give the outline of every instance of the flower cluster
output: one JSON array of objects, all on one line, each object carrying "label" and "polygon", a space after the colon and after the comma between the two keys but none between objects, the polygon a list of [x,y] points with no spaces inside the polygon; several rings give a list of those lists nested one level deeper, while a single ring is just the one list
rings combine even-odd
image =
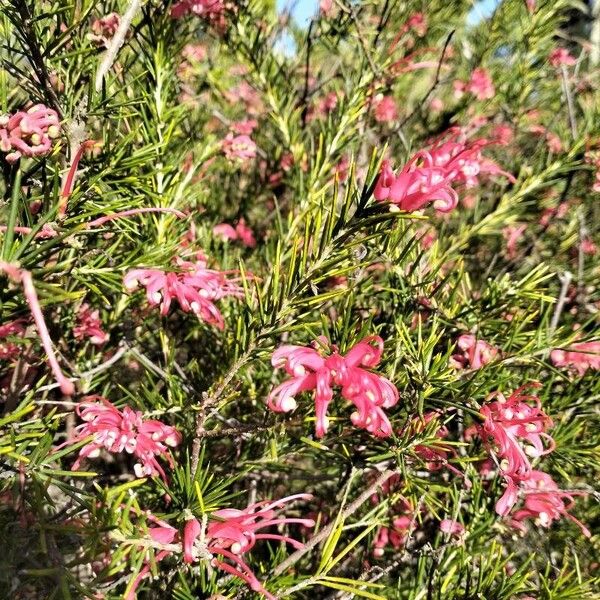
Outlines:
[{"label": "flower cluster", "polygon": [[458,80],[454,82],[454,89],[456,97],[461,97],[465,92],[471,94],[479,100],[484,100],[493,98],[496,92],[491,78],[488,72],[482,68],[475,68],[472,73],[469,81],[465,83],[465,82]]},{"label": "flower cluster", "polygon": [[206,258],[199,256],[195,262],[186,261],[180,258],[176,261],[179,271],[166,271],[158,269],[134,269],[127,272],[124,278],[124,286],[127,291],[131,292],[141,285],[146,289],[146,295],[148,302],[151,306],[160,306],[160,312],[163,316],[168,314],[173,299],[177,300],[181,309],[185,312],[192,312],[200,319],[221,329],[224,329],[224,321],[221,313],[214,302],[229,296],[238,297],[243,296],[243,288],[237,284],[237,279],[228,279],[230,273],[207,268]]},{"label": "flower cluster", "polygon": [[136,477],[155,476],[159,475],[166,480],[165,472],[158,462],[156,457],[163,457],[173,467],[173,461],[168,448],[178,446],[182,440],[181,434],[173,427],[156,420],[144,419],[142,413],[126,407],[121,411],[106,399],[99,396],[87,396],[76,408],[77,415],[85,422],[76,428],[69,440],[57,448],[78,443],[91,438],[81,449],[77,459],[72,466],[72,470],[79,469],[82,459],[99,457],[101,449],[114,453],[126,452],[133,455],[139,461],[133,466]]},{"label": "flower cluster", "polygon": [[374,196],[377,201],[385,201],[396,205],[399,209],[411,212],[423,209],[427,205],[432,202],[435,209],[441,212],[451,212],[458,204],[458,195],[453,185],[462,183],[467,187],[472,187],[478,184],[478,178],[481,174],[502,175],[514,182],[513,176],[504,171],[494,162],[482,156],[482,149],[490,143],[484,139],[469,142],[460,130],[455,128],[449,131],[434,142],[429,149],[417,152],[398,173],[394,173],[388,160],[384,160],[374,191]]},{"label": "flower cluster", "polygon": [[225,156],[228,160],[233,161],[246,162],[256,157],[256,143],[247,135],[236,135],[232,132],[229,132],[222,142],[222,149]]},{"label": "flower cluster", "polygon": [[[191,564],[196,563],[200,560],[208,560],[212,566],[241,579],[254,591],[263,595],[270,600],[275,600],[274,596],[265,589],[242,556],[251,550],[259,540],[272,540],[284,542],[299,550],[304,545],[287,535],[265,532],[267,530],[289,524],[299,525],[306,528],[313,527],[315,523],[313,519],[283,517],[278,513],[289,503],[296,500],[311,500],[312,496],[308,494],[298,494],[275,501],[263,501],[252,504],[242,510],[236,509],[223,509],[212,512],[204,530],[201,521],[192,516],[187,518],[182,534],[169,524],[150,515],[147,518],[156,525],[147,530],[152,540],[161,544],[172,544],[180,539],[184,562]],[[132,599],[141,580],[149,574],[151,568],[146,564],[133,585],[128,600]],[[154,557],[154,561],[158,562],[175,550],[163,550]]]},{"label": "flower cluster", "polygon": [[13,337],[20,337],[25,333],[26,325],[26,321],[23,319],[18,319],[4,324],[0,326],[0,360],[13,360],[19,353],[19,347],[6,338]]},{"label": "flower cluster", "polygon": [[524,529],[522,522],[527,519],[535,519],[542,527],[549,527],[553,521],[558,520],[563,517],[568,518],[578,525],[585,536],[590,537],[591,533],[581,522],[568,512],[574,503],[574,496],[584,494],[580,492],[567,492],[560,490],[550,475],[542,471],[532,470],[529,476],[523,483],[524,502],[523,507],[515,511],[511,516],[511,521],[514,526],[520,529]]},{"label": "flower cluster", "polygon": [[[547,526],[555,519],[566,516],[579,524],[584,534],[589,535],[588,530],[566,511],[573,501],[572,495],[560,491],[549,475],[532,468],[529,458],[538,458],[553,451],[555,446],[554,440],[545,430],[552,425],[552,421],[542,408],[538,396],[523,394],[524,390],[529,387],[537,387],[541,385],[532,383],[516,390],[507,399],[500,391],[493,395],[494,400],[484,405],[480,411],[484,420],[483,425],[477,427],[478,432],[493,455],[499,459],[499,470],[506,483],[506,490],[496,504],[496,512],[502,516],[508,516],[518,500],[520,490],[525,496],[524,508],[516,511],[510,516],[517,524],[525,518],[537,517],[542,525]],[[570,501],[568,507],[564,504],[563,499]],[[543,440],[549,442],[546,448]]]},{"label": "flower cluster", "polygon": [[240,218],[234,228],[232,225],[225,223],[218,224],[213,229],[213,234],[220,237],[224,240],[229,241],[241,241],[243,245],[249,248],[253,248],[256,247],[256,240],[251,228],[246,223],[244,218]]},{"label": "flower cluster", "polygon": [[23,156],[31,157],[48,155],[52,148],[52,141],[60,135],[60,123],[58,113],[42,104],[37,104],[25,111],[19,111],[12,115],[0,115],[0,150],[6,153],[5,160],[10,163],[14,163]]},{"label": "flower cluster", "polygon": [[223,0],[179,0],[171,9],[171,16],[177,19],[190,14],[208,18],[220,16],[225,11],[225,6]]},{"label": "flower cluster", "polygon": [[102,328],[102,322],[99,315],[99,310],[92,310],[87,303],[83,303],[80,307],[77,313],[77,320],[76,324],[73,328],[73,334],[76,339],[82,339],[89,338],[90,342],[95,345],[102,345],[108,341],[109,336]]},{"label": "flower cluster", "polygon": [[462,369],[464,368],[479,369],[495,359],[499,352],[495,347],[471,334],[463,334],[458,339],[456,344],[457,348],[460,352],[452,355],[450,362],[456,368]]},{"label": "flower cluster", "polygon": [[581,342],[573,344],[566,350],[556,349],[551,352],[550,357],[553,364],[558,367],[567,367],[573,369],[582,377],[588,369],[600,370],[600,341],[594,342]]},{"label": "flower cluster", "polygon": [[[384,344],[379,336],[369,336],[354,345],[343,357],[324,337],[315,340],[313,348],[293,345],[285,345],[276,350],[272,357],[272,365],[276,368],[284,368],[291,378],[276,387],[270,394],[267,401],[268,407],[277,412],[288,412],[294,410],[297,405],[294,397],[301,392],[314,390],[316,421],[316,436],[323,437],[328,429],[327,408],[333,397],[333,386],[339,386],[342,397],[358,409],[350,415],[353,425],[365,429],[377,437],[386,437],[392,434],[390,422],[382,409],[392,407],[398,402],[399,394],[394,384],[381,375],[368,370],[378,365],[382,356]],[[331,351],[325,356],[320,350]]]},{"label": "flower cluster", "polygon": [[121,16],[117,13],[114,12],[93,21],[91,27],[91,33],[87,36],[91,41],[98,45],[107,47],[112,39],[115,35],[121,23]]}]

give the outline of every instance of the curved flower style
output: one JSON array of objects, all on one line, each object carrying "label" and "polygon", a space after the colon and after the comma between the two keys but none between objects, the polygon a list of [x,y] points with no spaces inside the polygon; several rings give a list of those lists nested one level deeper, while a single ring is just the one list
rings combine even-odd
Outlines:
[{"label": "curved flower style", "polygon": [[227,275],[231,272],[223,272],[206,268],[206,262],[205,258],[200,258],[194,262],[177,259],[176,263],[180,268],[181,272],[169,272],[158,269],[135,269],[128,271],[124,278],[124,286],[127,291],[134,291],[139,284],[145,287],[148,303],[152,306],[160,306],[160,312],[163,316],[168,314],[172,302],[175,298],[184,312],[193,312],[200,319],[221,329],[224,329],[224,321],[221,313],[216,306],[214,302],[228,296],[239,297],[243,296],[243,288],[237,285],[236,279],[228,279]]},{"label": "curved flower style", "polygon": [[125,407],[122,412],[106,399],[99,396],[89,396],[77,406],[76,412],[85,423],[75,428],[73,437],[58,448],[87,440],[91,435],[91,439],[80,451],[78,457],[71,469],[77,471],[83,458],[96,458],[103,448],[112,453],[126,452],[135,456],[139,461],[134,466],[134,471],[137,477],[154,476],[159,475],[166,481],[166,476],[156,457],[162,455],[172,467],[174,463],[167,447],[174,447],[181,443],[183,437],[176,429],[157,420],[144,420],[141,412]]},{"label": "curved flower style", "polygon": [[574,503],[574,495],[584,495],[584,492],[565,492],[560,490],[549,474],[534,469],[524,483],[524,506],[511,516],[513,525],[521,529],[523,528],[522,522],[526,519],[534,519],[544,527],[549,527],[553,521],[565,517],[571,520],[578,525],[585,536],[590,537],[591,533],[582,523],[568,512]]},{"label": "curved flower style", "polygon": [[37,104],[25,111],[19,111],[12,115],[0,115],[0,150],[7,153],[6,160],[12,164],[24,156],[30,157],[47,155],[52,149],[52,140],[60,136],[60,125],[58,113],[42,104]]},{"label": "curved flower style", "polygon": [[589,368],[596,370],[600,369],[600,341],[595,342],[582,342],[573,344],[566,350],[556,349],[551,352],[550,357],[553,364],[558,367],[568,367],[574,370],[582,377]]},{"label": "curved flower style", "polygon": [[479,369],[493,360],[498,355],[498,350],[483,340],[478,340],[473,334],[463,334],[458,339],[456,344],[461,353],[452,355],[451,360],[451,364],[457,368],[464,368]]},{"label": "curved flower style", "polygon": [[[542,410],[540,400],[535,396],[521,393],[528,387],[540,387],[532,383],[515,390],[507,399],[500,391],[492,395],[496,400],[483,406],[480,412],[484,419],[483,425],[479,427],[479,433],[488,447],[494,447],[497,455],[500,459],[500,470],[507,483],[507,489],[495,508],[499,514],[506,515],[517,500],[517,484],[527,479],[530,475],[532,468],[528,457],[539,457],[552,451],[555,445],[553,439],[545,432],[546,428],[552,426],[552,419]],[[542,439],[549,441],[549,447],[545,448]],[[527,401],[534,401],[533,406]],[[522,442],[528,443],[525,447]]]},{"label": "curved flower style", "polygon": [[[220,509],[211,514],[204,536],[202,524],[194,517],[187,519],[182,534],[168,524],[150,515],[147,517],[158,526],[149,528],[148,532],[152,540],[164,544],[169,544],[180,539],[184,562],[191,564],[203,559],[209,560],[212,566],[245,581],[252,590],[262,594],[269,600],[275,600],[274,596],[267,591],[241,556],[253,548],[257,540],[274,540],[288,543],[297,549],[305,546],[289,536],[272,533],[258,533],[263,530],[289,524],[297,524],[307,528],[316,525],[313,519],[281,517],[278,513],[287,504],[297,499],[312,500],[311,494],[297,494],[274,501],[263,501],[252,504],[243,510],[235,509]],[[148,575],[149,569],[147,564],[136,578],[127,600],[132,600],[135,596],[135,591],[141,580]],[[155,562],[174,552],[176,548],[163,550],[155,556]]]},{"label": "curved flower style", "polygon": [[490,143],[484,139],[467,142],[460,128],[453,128],[435,140],[429,149],[417,152],[396,175],[392,169],[389,160],[383,160],[380,174],[374,190],[374,196],[377,201],[386,201],[394,204],[402,210],[411,211],[421,210],[431,202],[436,210],[443,212],[450,212],[458,205],[458,194],[452,186],[455,183],[464,183],[468,188],[477,185],[479,174],[502,175],[514,182],[513,176],[504,171],[492,161],[483,157],[481,153],[482,148]]},{"label": "curved flower style", "polygon": [[277,412],[289,412],[296,408],[295,396],[300,392],[315,390],[316,433],[317,437],[323,437],[328,430],[327,408],[333,397],[333,386],[340,386],[342,397],[353,404],[357,410],[351,414],[351,420],[354,425],[365,429],[377,437],[387,437],[393,432],[388,419],[382,409],[392,407],[398,402],[399,396],[397,389],[387,378],[367,370],[379,364],[382,355],[384,343],[378,335],[365,338],[354,346],[343,356],[324,338],[317,339],[314,345],[331,350],[330,356],[324,356],[314,348],[290,345],[283,346],[275,351],[272,357],[272,365],[276,368],[284,368],[291,378],[279,385],[268,395],[267,406]]}]

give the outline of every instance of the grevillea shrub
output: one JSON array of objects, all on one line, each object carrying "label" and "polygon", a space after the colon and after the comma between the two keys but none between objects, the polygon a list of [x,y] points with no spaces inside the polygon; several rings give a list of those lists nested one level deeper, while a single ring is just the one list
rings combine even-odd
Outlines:
[{"label": "grevillea shrub", "polygon": [[551,600],[599,597],[600,515],[600,206],[600,14],[597,3],[568,0],[299,0],[2,0],[0,26],[0,535],[0,599],[236,599]]}]

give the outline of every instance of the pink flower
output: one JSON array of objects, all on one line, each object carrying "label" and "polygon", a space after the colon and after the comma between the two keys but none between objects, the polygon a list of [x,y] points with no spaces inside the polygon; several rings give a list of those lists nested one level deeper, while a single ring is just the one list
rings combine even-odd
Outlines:
[{"label": "pink flower", "polygon": [[178,19],[191,13],[195,15],[209,18],[221,15],[225,8],[223,0],[179,0],[171,9],[171,17]]},{"label": "pink flower", "polygon": [[[297,549],[302,548],[303,544],[288,536],[278,533],[263,532],[264,530],[291,524],[298,524],[304,527],[313,527],[315,523],[312,519],[282,517],[278,514],[285,504],[298,499],[309,500],[313,498],[308,494],[298,494],[276,501],[264,501],[251,504],[245,509],[223,509],[213,512],[205,536],[206,550],[213,555],[219,555],[230,562],[215,558],[212,561],[212,565],[245,581],[251,589],[271,600],[275,600],[274,596],[267,592],[248,565],[241,557],[253,548],[257,541],[266,539],[285,542]],[[195,543],[201,532],[201,527],[197,520],[187,520],[183,536],[184,558],[187,562],[193,562],[197,559],[194,550]]]},{"label": "pink flower", "polygon": [[[541,408],[540,400],[535,396],[521,393],[528,387],[540,387],[532,383],[518,389],[511,394],[508,399],[498,391],[489,398],[497,399],[482,406],[480,413],[484,419],[483,425],[478,427],[479,433],[487,446],[500,460],[500,471],[507,483],[506,491],[497,504],[496,509],[499,514],[506,515],[517,500],[517,483],[527,480],[532,470],[528,456],[539,457],[552,451],[555,445],[553,439],[544,431],[552,425],[552,421]],[[545,448],[543,440],[549,441],[549,447]],[[528,402],[534,402],[533,406]]]},{"label": "pink flower", "polygon": [[108,47],[110,41],[116,33],[121,22],[120,14],[113,12],[99,19],[95,19],[92,23],[91,27],[92,33],[88,34],[88,38],[95,43],[102,46]]},{"label": "pink flower", "polygon": [[461,352],[461,354],[454,354],[451,358],[451,364],[457,368],[464,368],[479,369],[493,360],[498,355],[498,350],[485,341],[477,339],[473,334],[462,334],[457,341],[457,347]]},{"label": "pink flower", "polygon": [[248,119],[250,120],[245,120],[233,122],[230,125],[230,129],[235,133],[242,135],[251,135],[254,130],[258,125],[257,121],[253,119]]},{"label": "pink flower", "polygon": [[276,368],[283,367],[291,377],[278,386],[268,395],[267,406],[277,412],[289,412],[297,407],[295,396],[304,391],[315,391],[316,437],[323,437],[328,430],[327,408],[333,397],[333,386],[339,386],[342,397],[353,404],[357,410],[351,414],[351,423],[379,437],[387,437],[391,435],[392,429],[388,419],[382,409],[392,407],[398,402],[399,396],[396,387],[386,378],[369,370],[380,362],[383,350],[383,340],[376,335],[365,338],[354,346],[343,356],[323,338],[315,341],[314,347],[332,351],[328,356],[313,348],[289,345],[280,347],[272,356],[272,365]]},{"label": "pink flower", "polygon": [[408,30],[412,29],[416,33],[418,37],[422,37],[426,34],[428,26],[426,17],[424,13],[420,12],[416,12],[409,18],[404,27]]},{"label": "pink flower", "polygon": [[507,124],[502,123],[495,126],[492,131],[492,137],[494,140],[494,142],[502,146],[507,146],[513,141],[514,137],[514,131],[512,127]]},{"label": "pink flower", "polygon": [[374,196],[377,201],[385,200],[403,210],[410,212],[420,210],[431,202],[438,211],[448,212],[454,209],[458,202],[458,196],[455,190],[451,187],[452,179],[445,170],[433,165],[431,156],[424,152],[420,155],[416,155],[395,175],[388,160],[383,161],[381,172],[374,191]]},{"label": "pink flower", "polygon": [[522,237],[527,228],[527,224],[522,224],[518,225],[513,225],[507,226],[502,229],[502,234],[505,240],[506,253],[509,259],[515,259],[517,255],[517,243]]},{"label": "pink flower", "polygon": [[528,11],[532,14],[535,13],[537,0],[525,0]]},{"label": "pink flower", "polygon": [[237,160],[241,162],[245,162],[256,157],[256,145],[252,139],[247,135],[240,135],[234,136],[234,134],[230,132],[222,142],[222,149],[225,155],[228,160]]},{"label": "pink flower", "polygon": [[461,537],[465,532],[464,526],[457,521],[453,520],[445,519],[440,522],[439,527],[441,532],[448,534],[458,537]]},{"label": "pink flower", "polygon": [[374,101],[374,114],[376,122],[388,122],[395,121],[398,117],[398,111],[397,106],[393,98],[389,96],[378,95]]},{"label": "pink flower", "polygon": [[452,185],[462,183],[471,188],[478,183],[478,178],[481,174],[502,175],[514,182],[513,176],[502,170],[492,161],[482,156],[482,148],[490,142],[484,139],[468,142],[460,129],[452,128],[433,142],[429,149],[418,151],[396,175],[392,169],[388,160],[383,161],[379,178],[374,189],[374,196],[377,201],[387,201],[394,204],[402,210],[411,211],[420,210],[432,201],[435,209],[441,212],[449,212],[455,208],[458,202],[458,195]]},{"label": "pink flower", "polygon": [[571,55],[567,49],[561,47],[557,47],[551,51],[549,57],[549,61],[552,66],[556,68],[559,68],[563,66],[574,66],[577,62],[576,58]]},{"label": "pink flower", "polygon": [[223,272],[206,268],[206,259],[199,259],[194,262],[189,262],[177,258],[176,263],[180,271],[172,272],[155,269],[133,269],[127,272],[124,278],[124,288],[130,292],[136,289],[139,284],[145,287],[148,303],[152,306],[160,306],[160,312],[163,316],[168,314],[173,299],[177,300],[181,309],[185,312],[193,312],[200,319],[221,329],[225,328],[222,315],[214,303],[228,296],[243,297],[243,288],[237,285],[237,279],[227,279],[228,272]]},{"label": "pink flower", "polygon": [[556,349],[551,352],[550,357],[553,364],[558,367],[567,367],[573,369],[582,377],[590,368],[596,370],[600,370],[600,341],[595,342],[582,342],[573,344],[566,350]]},{"label": "pink flower", "polygon": [[321,15],[322,14],[326,17],[330,17],[333,12],[333,0],[320,0],[319,7]]},{"label": "pink flower", "polygon": [[166,425],[157,420],[144,420],[141,412],[125,407],[122,412],[102,396],[89,396],[76,407],[76,412],[85,423],[75,428],[73,435],[68,441],[57,448],[78,443],[92,437],[81,449],[72,469],[77,471],[83,458],[97,458],[102,448],[113,453],[126,452],[133,455],[138,461],[133,467],[136,477],[154,476],[159,475],[166,481],[166,475],[155,457],[164,457],[172,468],[174,463],[167,447],[174,447],[181,443],[183,437],[174,427]]},{"label": "pink flower", "polygon": [[213,234],[222,238],[223,240],[230,241],[240,240],[246,247],[251,248],[256,247],[256,240],[252,231],[246,224],[245,219],[241,218],[235,227],[225,223],[219,224],[213,228]]},{"label": "pink flower", "polygon": [[513,525],[522,527],[522,521],[526,519],[535,519],[542,527],[549,527],[553,521],[558,520],[563,517],[570,519],[578,525],[585,536],[591,537],[590,531],[578,520],[568,512],[574,503],[574,496],[584,494],[580,492],[567,492],[561,491],[551,477],[545,472],[533,470],[523,483],[524,501],[524,507],[514,512],[511,517]]},{"label": "pink flower", "polygon": [[20,352],[19,346],[9,341],[3,341],[9,337],[22,337],[26,329],[26,321],[23,319],[19,319],[0,325],[0,360],[12,360],[18,356]]},{"label": "pink flower", "polygon": [[0,115],[0,150],[7,153],[6,160],[12,164],[24,156],[30,157],[47,155],[52,150],[52,140],[60,136],[60,122],[56,112],[42,104],[37,104],[25,111],[19,111],[13,115]]},{"label": "pink flower", "polygon": [[73,329],[73,334],[76,339],[90,338],[90,342],[95,345],[102,345],[109,339],[109,335],[102,330],[102,323],[99,316],[99,310],[91,310],[89,304],[85,303],[80,306],[77,315],[77,323]]},{"label": "pink flower", "polygon": [[466,90],[475,96],[479,100],[484,100],[493,98],[495,94],[495,88],[492,80],[486,69],[482,68],[477,68],[473,70],[470,79],[466,86]]},{"label": "pink flower", "polygon": [[592,256],[598,252],[598,248],[594,241],[589,238],[586,238],[581,241],[580,245],[581,251],[585,254]]}]

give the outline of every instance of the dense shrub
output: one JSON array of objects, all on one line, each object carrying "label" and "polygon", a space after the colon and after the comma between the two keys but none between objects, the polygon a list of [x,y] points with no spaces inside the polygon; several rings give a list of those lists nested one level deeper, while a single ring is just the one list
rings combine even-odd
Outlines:
[{"label": "dense shrub", "polygon": [[514,0],[481,3],[475,12],[468,1],[326,0],[305,26],[267,0],[2,0],[0,94],[1,292],[0,349],[0,588],[2,598],[345,598],[526,600],[598,597],[600,413],[599,261],[600,130],[597,98],[600,16],[580,1]]}]

